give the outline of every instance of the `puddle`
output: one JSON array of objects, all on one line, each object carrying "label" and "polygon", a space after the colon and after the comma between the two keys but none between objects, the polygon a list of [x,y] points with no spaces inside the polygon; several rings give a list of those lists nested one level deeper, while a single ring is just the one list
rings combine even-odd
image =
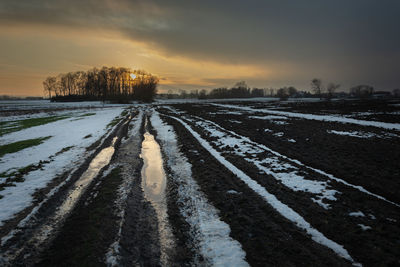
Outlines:
[{"label": "puddle", "polygon": [[[29,250],[31,246],[41,249],[43,243],[50,238],[53,233],[59,228],[66,217],[72,210],[93,179],[97,176],[102,168],[108,165],[115,150],[114,147],[118,137],[114,137],[111,145],[101,150],[93,159],[89,165],[88,168],[75,183],[72,190],[68,194],[68,195],[64,201],[57,209],[54,214],[48,218],[46,222],[38,228],[30,239],[25,241],[24,245],[17,248],[15,247],[6,252],[2,255],[0,255],[0,261],[10,262],[18,257],[23,252],[26,247]],[[28,254],[23,256],[26,257],[31,254]]]},{"label": "puddle", "polygon": [[102,168],[109,164],[110,160],[113,155],[115,150],[114,147],[116,140],[117,142],[118,137],[114,137],[111,146],[105,148],[101,150],[91,162],[88,168],[82,175],[80,179],[75,183],[74,188],[69,194],[67,198],[62,205],[58,209],[55,217],[59,216],[63,216],[71,210],[79,199],[82,194],[86,189],[90,183],[98,174]]},{"label": "puddle", "polygon": [[[153,135],[146,131],[142,145],[141,156],[144,162],[142,170],[142,187],[146,199],[151,203],[157,214],[159,233],[161,256],[161,263],[164,267],[169,265],[169,256],[174,248],[174,239],[169,224],[168,220],[166,198],[165,194],[166,186],[166,177],[163,166],[163,161],[159,145],[156,141]],[[147,119],[146,124],[147,126]]]},{"label": "puddle", "polygon": [[118,138],[119,137],[114,137],[111,146],[105,148],[100,151],[93,159],[89,165],[88,169],[81,175],[80,179],[76,181],[73,188],[69,193],[67,197],[57,210],[53,216],[49,218],[48,222],[43,225],[35,236],[36,241],[42,242],[46,240],[59,224],[65,217],[73,208],[92,181],[99,173],[102,168],[108,165],[115,150],[114,145]]}]

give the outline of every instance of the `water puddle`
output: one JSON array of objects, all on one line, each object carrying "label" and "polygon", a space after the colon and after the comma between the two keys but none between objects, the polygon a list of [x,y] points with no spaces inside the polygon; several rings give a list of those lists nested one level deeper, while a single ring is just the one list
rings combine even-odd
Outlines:
[{"label": "water puddle", "polygon": [[[166,184],[166,177],[163,166],[163,161],[159,144],[156,141],[153,135],[146,131],[144,135],[142,146],[141,156],[144,162],[142,170],[142,186],[145,197],[151,203],[155,210],[157,215],[158,223],[161,254],[161,263],[164,267],[169,265],[169,256],[174,248],[174,240],[168,221],[166,198],[165,194]],[[147,125],[147,119],[146,121],[146,127]]]},{"label": "water puddle", "polygon": [[99,173],[102,168],[108,165],[115,151],[114,147],[116,140],[117,142],[118,137],[114,137],[111,146],[105,148],[100,151],[93,159],[89,165],[88,169],[81,175],[80,179],[76,181],[72,189],[69,193],[67,197],[57,210],[53,216],[43,225],[35,236],[34,239],[40,243],[44,241],[49,237],[52,232],[60,223],[65,217],[73,208],[92,181]]}]

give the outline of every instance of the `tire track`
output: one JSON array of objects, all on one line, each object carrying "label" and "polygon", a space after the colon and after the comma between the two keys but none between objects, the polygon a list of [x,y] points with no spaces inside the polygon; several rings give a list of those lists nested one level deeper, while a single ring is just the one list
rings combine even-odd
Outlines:
[{"label": "tire track", "polygon": [[172,116],[170,117],[182,124],[205,149],[210,152],[211,155],[223,165],[227,167],[231,171],[241,180],[245,183],[255,192],[259,195],[270,205],[284,217],[294,223],[298,227],[306,231],[314,241],[333,250],[337,255],[349,261],[355,265],[359,265],[350,255],[344,247],[327,238],[320,232],[309,224],[305,219],[292,209],[278,200],[275,196],[271,194],[263,187],[229,162],[206,141],[186,123],[178,118]]}]

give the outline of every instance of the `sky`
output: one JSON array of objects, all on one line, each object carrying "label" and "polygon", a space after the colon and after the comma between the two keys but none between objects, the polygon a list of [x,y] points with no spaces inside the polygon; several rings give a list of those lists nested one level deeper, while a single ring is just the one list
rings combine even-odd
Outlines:
[{"label": "sky", "polygon": [[259,0],[201,1],[181,0],[61,0],[0,0],[0,95],[4,94],[20,96],[43,96],[42,82],[47,76],[104,66],[115,66],[146,70],[160,77],[159,92],[230,87],[238,81],[245,80],[250,87],[266,88],[288,86],[294,86],[300,90],[310,90],[310,81],[314,78],[320,78],[325,83],[334,82],[342,85],[340,91],[361,84],[369,84],[380,90],[391,90],[400,87],[400,0],[337,0],[333,1],[317,0]]}]

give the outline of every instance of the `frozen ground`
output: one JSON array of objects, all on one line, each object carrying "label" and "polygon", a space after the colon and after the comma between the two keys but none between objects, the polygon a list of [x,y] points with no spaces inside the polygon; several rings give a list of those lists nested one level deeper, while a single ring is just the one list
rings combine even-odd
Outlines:
[{"label": "frozen ground", "polygon": [[[309,112],[300,105],[301,112],[294,112],[297,103],[292,101],[282,102],[266,98],[258,99],[216,101],[159,100],[152,104],[122,106],[97,103],[49,103],[44,101],[0,103],[2,129],[15,131],[0,135],[0,146],[30,139],[50,137],[39,144],[0,157],[0,168],[2,187],[0,203],[1,241],[0,266],[29,265],[52,266],[60,265],[157,266],[303,266],[398,265],[400,257],[398,240],[400,219],[398,189],[398,161],[400,157],[399,123],[394,122],[398,113],[392,110],[382,114],[377,111],[354,111],[313,110],[313,105],[320,106],[320,101],[307,101]],[[160,165],[166,177],[164,203],[160,204],[147,198],[143,184],[143,163],[142,146],[145,132],[154,136],[161,152]],[[163,230],[167,224],[175,245],[163,240]],[[376,118],[388,115],[385,121],[359,119],[364,116]],[[40,126],[20,122],[39,118]],[[55,121],[40,123],[49,117],[56,117]],[[158,214],[162,208],[162,219]]]},{"label": "frozen ground", "polygon": [[[33,200],[32,196],[35,191],[44,187],[54,178],[83,160],[87,155],[86,149],[89,145],[102,136],[109,130],[106,126],[116,117],[120,115],[123,109],[119,107],[108,109],[100,109],[95,111],[91,111],[90,116],[81,116],[88,113],[86,110],[72,113],[71,117],[50,123],[29,128],[7,134],[0,137],[0,144],[4,145],[24,140],[50,136],[50,138],[39,145],[27,148],[14,153],[5,154],[0,160],[0,171],[4,176],[0,178],[2,183],[6,179],[6,175],[25,167],[45,162],[39,169],[29,172],[22,177],[25,181],[21,183],[15,183],[11,186],[6,187],[0,194],[3,196],[0,200],[0,221],[2,222],[8,219],[31,204]],[[55,115],[65,115],[65,111],[60,113]]]}]

